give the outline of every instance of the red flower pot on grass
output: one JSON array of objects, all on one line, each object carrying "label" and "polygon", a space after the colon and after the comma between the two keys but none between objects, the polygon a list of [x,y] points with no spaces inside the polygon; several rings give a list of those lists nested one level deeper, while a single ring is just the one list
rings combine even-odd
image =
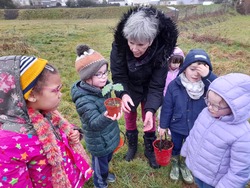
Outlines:
[{"label": "red flower pot on grass", "polygon": [[155,140],[153,143],[154,151],[157,163],[162,166],[167,166],[170,162],[170,161],[172,154],[173,145],[172,141],[165,139],[164,140],[160,139],[161,140]]},{"label": "red flower pot on grass", "polygon": [[116,149],[115,149],[113,153],[116,153],[120,148],[124,146],[124,140],[120,135],[120,139],[119,144]]}]

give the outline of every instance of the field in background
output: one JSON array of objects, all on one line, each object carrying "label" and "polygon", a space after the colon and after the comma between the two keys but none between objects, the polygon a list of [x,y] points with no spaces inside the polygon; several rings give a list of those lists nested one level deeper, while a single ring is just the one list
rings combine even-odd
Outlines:
[{"label": "field in background", "polygon": [[[112,19],[83,19],[61,20],[14,20],[8,21],[4,20],[0,20],[0,55],[35,55],[44,58],[57,67],[61,73],[63,81],[63,98],[60,107],[61,112],[73,123],[80,125],[79,119],[70,97],[70,88],[74,81],[78,79],[74,66],[74,62],[76,57],[75,48],[78,44],[85,43],[101,53],[109,60],[109,56],[113,37],[113,29],[120,18],[114,18]],[[241,72],[250,75],[250,34],[249,16],[241,16],[234,14],[225,14],[227,15],[203,17],[178,22],[180,33],[178,41],[179,46],[187,53],[191,48],[202,48],[206,50],[211,58],[215,73],[221,75],[232,72]],[[139,141],[139,150],[136,159],[130,163],[126,162],[123,158],[127,149],[126,145],[115,155],[111,165],[111,170],[117,175],[117,182],[109,185],[110,188],[133,188],[137,187],[142,188],[170,188],[195,187],[182,184],[181,182],[176,183],[169,180],[169,167],[163,167],[158,170],[154,170],[150,168],[143,154],[143,140],[141,131],[140,130]],[[86,184],[85,188],[93,188],[92,180]],[[124,132],[124,120],[119,120],[120,127]],[[138,119],[138,125],[141,129],[142,125],[140,116]]]}]

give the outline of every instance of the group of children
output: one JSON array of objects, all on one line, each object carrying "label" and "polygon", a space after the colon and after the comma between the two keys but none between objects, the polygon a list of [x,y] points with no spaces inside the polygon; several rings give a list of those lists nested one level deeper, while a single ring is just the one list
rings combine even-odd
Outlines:
[{"label": "group of children", "polygon": [[[250,160],[249,162],[250,150],[249,144],[250,140],[250,125],[248,121],[250,117],[250,76],[239,73],[232,73],[218,78],[213,74],[211,61],[207,53],[201,49],[191,49],[184,59],[182,51],[176,47],[169,61],[169,71],[166,80],[166,84],[164,92],[164,98],[159,118],[159,136],[165,136],[167,129],[170,134],[174,146],[172,152],[170,179],[176,181],[180,179],[180,173],[184,181],[189,184],[195,182],[199,188],[228,187],[245,187],[250,178]],[[177,62],[179,66],[172,66],[173,62]]]},{"label": "group of children", "polygon": [[[60,102],[62,94],[61,92],[62,84],[59,73],[56,68],[51,65],[45,60],[40,58],[24,56],[6,56],[0,57],[0,147],[1,154],[0,159],[0,187],[24,187],[28,188],[37,187],[51,187],[58,188],[67,187],[82,188],[85,182],[93,176],[94,186],[98,188],[103,188],[107,187],[109,182],[114,182],[116,178],[114,174],[110,173],[108,164],[112,158],[113,153],[117,146],[120,140],[120,133],[117,121],[122,117],[122,111],[113,117],[109,116],[103,104],[105,99],[102,95],[101,88],[107,84],[108,74],[108,63],[101,54],[91,49],[86,45],[79,45],[77,48],[77,58],[75,62],[75,67],[80,77],[80,81],[75,83],[71,88],[72,100],[76,103],[76,108],[82,123],[82,128],[71,124],[58,112],[57,108]],[[92,157],[92,167],[89,166],[91,162],[80,141],[84,136],[86,146]]]},{"label": "group of children", "polygon": [[[61,91],[62,85],[60,76],[57,70],[45,60],[40,58],[23,56],[8,56],[0,57],[0,160],[0,187],[77,187],[82,187],[87,180],[93,176],[94,187],[100,188],[108,187],[108,183],[116,180],[115,174],[109,172],[109,165],[114,151],[118,145],[120,133],[117,120],[122,117],[122,112],[113,117],[109,117],[103,104],[105,99],[101,92],[102,87],[108,83],[108,63],[102,55],[86,45],[78,45],[77,50],[77,58],[74,65],[81,79],[71,87],[71,95],[82,124],[82,129],[69,123],[57,110],[62,95]],[[212,65],[208,55],[203,49],[192,49],[184,58],[184,52],[177,46],[169,59],[169,68],[159,122],[159,135],[163,136],[169,129],[174,146],[171,164],[170,178],[176,181],[180,179],[180,173],[186,183],[196,183],[200,188],[211,187],[244,187],[250,178],[250,126],[248,120],[250,116],[250,76],[238,73],[233,73],[217,78],[212,71]],[[84,137],[87,149],[93,158],[91,162],[80,141]]]},{"label": "group of children", "polygon": [[[188,168],[186,167],[185,162],[180,155],[181,148],[183,143],[189,134],[189,133],[193,126],[195,121],[199,114],[202,110],[206,106],[204,98],[209,85],[216,77],[212,71],[212,67],[209,56],[204,50],[200,49],[192,49],[187,55],[179,70],[178,75],[173,81],[171,81],[167,87],[167,91],[164,97],[160,118],[159,135],[162,136],[166,133],[166,129],[170,129],[172,141],[174,145],[172,153],[172,167],[170,173],[170,178],[173,180],[179,180],[179,173],[180,171],[183,178],[186,183],[193,183],[193,178]],[[173,58],[177,55],[173,55],[172,59]]]}]

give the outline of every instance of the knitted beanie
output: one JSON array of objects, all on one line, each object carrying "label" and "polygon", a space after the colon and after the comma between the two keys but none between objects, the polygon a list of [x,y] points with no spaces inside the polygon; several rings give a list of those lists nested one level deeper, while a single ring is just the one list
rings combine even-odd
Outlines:
[{"label": "knitted beanie", "polygon": [[108,65],[108,63],[101,54],[96,51],[95,51],[88,46],[86,45],[78,45],[76,49],[77,57],[75,63],[75,67],[77,72],[79,73],[81,80],[85,81],[95,75],[102,66],[106,64]]},{"label": "knitted beanie", "polygon": [[175,47],[172,55],[178,55],[183,57],[184,59],[185,56],[183,52],[179,47]]},{"label": "knitted beanie", "polygon": [[209,57],[207,53],[202,49],[193,49],[191,50],[190,50],[186,56],[184,61],[180,68],[179,74],[180,74],[189,66],[193,63],[198,62],[202,62],[206,63],[209,67],[209,68],[212,72],[212,65]]},{"label": "knitted beanie", "polygon": [[27,100],[33,88],[36,84],[39,76],[43,70],[46,64],[47,64],[47,60],[35,57],[22,56],[21,58],[20,65],[20,77],[21,87],[23,91],[24,98]]}]

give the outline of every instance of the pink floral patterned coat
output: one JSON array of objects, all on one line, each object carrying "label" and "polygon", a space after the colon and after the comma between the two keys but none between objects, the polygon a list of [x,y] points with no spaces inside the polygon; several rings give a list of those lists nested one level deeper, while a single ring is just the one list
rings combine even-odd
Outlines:
[{"label": "pink floral patterned coat", "polygon": [[[48,162],[46,155],[33,127],[28,116],[26,105],[20,85],[20,75],[19,64],[21,56],[6,56],[4,57],[0,57],[0,187],[9,188],[39,188],[41,187],[52,188],[51,176],[52,172],[52,167]],[[60,134],[62,139],[57,141],[57,145],[59,146],[63,159],[62,164],[72,187],[77,188],[82,187],[87,180],[92,176],[92,170],[86,160],[72,149],[69,145],[66,135],[61,130]]]}]

